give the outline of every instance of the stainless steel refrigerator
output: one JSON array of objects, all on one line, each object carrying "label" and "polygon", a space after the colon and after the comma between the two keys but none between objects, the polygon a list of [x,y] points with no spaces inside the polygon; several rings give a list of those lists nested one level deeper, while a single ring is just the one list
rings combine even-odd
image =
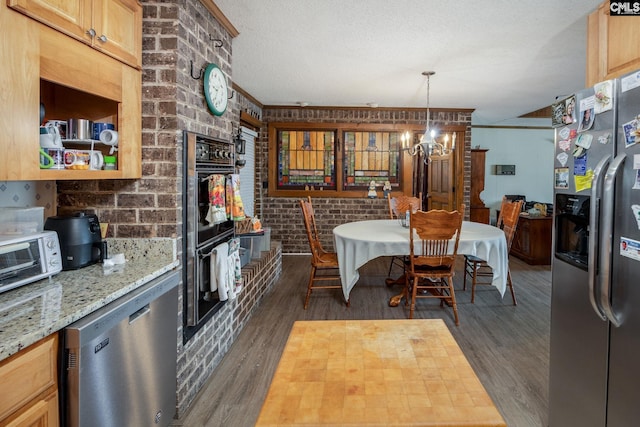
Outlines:
[{"label": "stainless steel refrigerator", "polygon": [[640,71],[585,89],[555,105],[556,113],[555,177],[550,356],[549,427],[579,426],[584,427],[626,427],[640,423],[640,116]]}]

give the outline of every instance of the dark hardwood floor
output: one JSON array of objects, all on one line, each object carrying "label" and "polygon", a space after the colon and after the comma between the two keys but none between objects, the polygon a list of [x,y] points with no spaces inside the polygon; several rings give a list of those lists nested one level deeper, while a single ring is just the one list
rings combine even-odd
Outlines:
[{"label": "dark hardwood floor", "polygon": [[[483,285],[476,292],[475,304],[470,304],[470,289],[462,292],[463,266],[460,259],[455,282],[461,326],[455,327],[451,308],[440,308],[438,300],[418,300],[414,318],[443,318],[509,427],[528,427],[547,426],[549,337],[551,276],[550,266],[530,266],[511,256],[510,266],[519,305],[513,306],[508,289],[503,300],[495,288]],[[407,318],[408,310],[403,304],[394,308],[388,306],[388,299],[399,292],[399,287],[387,287],[384,283],[389,263],[389,258],[378,258],[360,269],[360,279],[351,294],[351,308],[344,305],[341,293],[333,290],[317,291],[313,294],[307,311],[302,308],[309,271],[309,256],[284,255],[283,260],[283,273],[272,292],[265,298],[188,412],[182,419],[173,421],[173,426],[206,427],[230,426],[235,427],[254,426],[294,320],[360,319]]]}]

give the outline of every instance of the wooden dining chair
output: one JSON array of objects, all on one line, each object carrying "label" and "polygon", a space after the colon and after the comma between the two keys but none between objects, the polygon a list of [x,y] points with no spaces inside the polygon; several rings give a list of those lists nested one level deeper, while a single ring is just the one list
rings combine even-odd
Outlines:
[{"label": "wooden dining chair", "polygon": [[455,263],[464,213],[464,205],[458,210],[451,212],[443,210],[418,211],[410,215],[410,247],[409,264],[406,272],[405,305],[410,304],[409,319],[413,318],[417,298],[435,298],[440,299],[441,308],[446,303],[452,306],[456,326],[459,325],[459,321],[453,281]]},{"label": "wooden dining chair", "polygon": [[[301,200],[299,201],[304,221],[305,228],[308,239],[312,257],[311,260],[311,270],[303,309],[307,309],[312,291],[316,289],[342,289],[339,272],[338,270],[339,266],[336,252],[325,251],[320,240],[320,236],[317,229],[314,211],[311,201],[310,195],[307,200]],[[346,302],[347,306],[349,306],[349,301]]]},{"label": "wooden dining chair", "polygon": [[[464,270],[463,290],[466,290],[467,277],[471,278],[471,303],[474,303],[476,285],[490,285],[492,281],[493,271],[486,261],[474,256],[465,255],[464,260]],[[507,244],[507,255],[511,247],[524,201],[523,200],[511,201],[504,197],[503,198],[500,211],[496,226],[504,231]],[[510,290],[513,302],[513,306],[517,304],[509,268],[507,271],[507,284]],[[486,276],[490,280],[483,280]]]},{"label": "wooden dining chair", "polygon": [[[417,197],[408,196],[404,195],[400,195],[392,197],[390,193],[387,195],[390,219],[395,220],[400,220],[404,218],[406,214],[406,211],[415,212],[422,209],[422,193]],[[404,274],[407,256],[392,256],[390,262],[386,284],[393,284],[397,282],[390,277],[394,266],[401,268]]]}]

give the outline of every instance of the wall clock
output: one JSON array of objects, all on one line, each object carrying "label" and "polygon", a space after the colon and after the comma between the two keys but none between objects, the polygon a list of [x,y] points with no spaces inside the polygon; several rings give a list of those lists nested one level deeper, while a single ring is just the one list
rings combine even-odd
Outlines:
[{"label": "wall clock", "polygon": [[221,116],[226,110],[228,102],[228,90],[226,77],[220,68],[215,64],[211,63],[207,65],[204,74],[204,92],[207,104],[210,110],[214,115]]}]

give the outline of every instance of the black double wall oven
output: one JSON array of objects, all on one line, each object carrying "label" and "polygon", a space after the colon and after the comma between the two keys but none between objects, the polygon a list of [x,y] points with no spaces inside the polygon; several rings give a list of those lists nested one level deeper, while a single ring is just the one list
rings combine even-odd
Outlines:
[{"label": "black double wall oven", "polygon": [[211,256],[215,247],[220,244],[231,240],[234,236],[234,222],[229,220],[211,225],[206,218],[209,208],[209,177],[214,174],[228,175],[234,173],[235,157],[234,145],[229,141],[184,130],[183,187],[183,255],[184,311],[183,341],[187,342],[223,305],[226,301],[220,301],[217,292],[209,292],[211,279]]}]

